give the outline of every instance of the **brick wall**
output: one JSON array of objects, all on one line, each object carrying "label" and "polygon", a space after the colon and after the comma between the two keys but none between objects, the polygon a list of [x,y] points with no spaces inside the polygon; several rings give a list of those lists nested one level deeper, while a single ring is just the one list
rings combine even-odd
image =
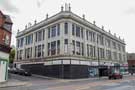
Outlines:
[{"label": "brick wall", "polygon": [[9,31],[4,29],[3,26],[5,22],[5,18],[6,19],[4,15],[3,15],[1,11],[0,12],[0,44],[5,45],[5,38],[7,34],[9,37],[9,42],[8,46],[10,46],[11,40],[11,32],[9,32]]}]

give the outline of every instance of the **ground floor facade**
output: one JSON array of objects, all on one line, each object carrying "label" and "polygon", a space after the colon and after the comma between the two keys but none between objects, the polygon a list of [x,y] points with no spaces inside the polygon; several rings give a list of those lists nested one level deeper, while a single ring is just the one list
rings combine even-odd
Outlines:
[{"label": "ground floor facade", "polygon": [[2,52],[0,52],[0,83],[3,82],[7,81],[8,75],[8,60],[9,54]]},{"label": "ground floor facade", "polygon": [[135,60],[128,60],[129,72],[131,73],[135,73]]},{"label": "ground floor facade", "polygon": [[34,60],[30,60],[30,62],[27,61],[23,62],[19,62],[17,63],[16,61],[16,65],[18,68],[22,68],[28,70],[34,74],[37,74],[51,77],[62,78],[68,78],[68,79],[72,78],[76,79],[74,78],[87,78],[92,77],[107,76],[109,72],[109,70],[114,71],[112,70],[116,71],[114,70],[120,70],[120,64],[115,62],[104,61],[96,60],[82,60],[81,58],[79,59],[71,58],[65,57],[67,58],[60,58],[50,59],[45,61],[41,59],[39,60],[40,59]]}]

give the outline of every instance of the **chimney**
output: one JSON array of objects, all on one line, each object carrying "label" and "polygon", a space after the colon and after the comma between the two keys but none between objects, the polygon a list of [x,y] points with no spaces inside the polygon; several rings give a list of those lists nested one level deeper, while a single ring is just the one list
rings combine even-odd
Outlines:
[{"label": "chimney", "polygon": [[104,26],[102,26],[102,30],[104,30]]},{"label": "chimney", "polygon": [[64,7],[62,5],[61,8],[61,12],[62,12]]},{"label": "chimney", "polygon": [[109,32],[110,33],[111,33],[110,29]]},{"label": "chimney", "polygon": [[119,38],[120,39],[121,39],[120,35]]},{"label": "chimney", "polygon": [[71,11],[71,7],[69,2],[69,11]]},{"label": "chimney", "polygon": [[96,21],[93,21],[93,25],[96,25]]},{"label": "chimney", "polygon": [[46,14],[46,19],[48,19],[48,14]]},{"label": "chimney", "polygon": [[19,33],[19,29],[18,28],[17,33]]},{"label": "chimney", "polygon": [[82,16],[85,21],[85,14],[82,15]]},{"label": "chimney", "polygon": [[27,29],[27,25],[25,25],[25,29]]},{"label": "chimney", "polygon": [[37,23],[36,19],[34,22],[35,26]]}]

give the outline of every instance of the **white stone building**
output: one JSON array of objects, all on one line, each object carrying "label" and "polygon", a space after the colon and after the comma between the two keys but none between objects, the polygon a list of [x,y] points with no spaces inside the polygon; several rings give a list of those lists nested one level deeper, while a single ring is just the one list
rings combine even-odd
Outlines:
[{"label": "white stone building", "polygon": [[34,25],[29,24],[29,26],[26,26],[25,30],[18,32],[16,37],[17,39],[17,47],[16,60],[15,64],[19,67],[26,69],[29,69],[32,73],[49,76],[63,78],[80,78],[98,75],[98,73],[103,72],[110,66],[121,65],[125,63],[126,63],[126,59],[125,44],[124,40],[121,39],[104,30],[104,27],[100,28],[96,26],[95,22],[91,23],[86,20],[84,15],[81,17],[71,12],[71,8],[70,5],[65,5],[65,9],[61,6],[61,11],[55,15],[49,18],[46,14],[46,19],[38,23],[37,24],[36,20]]}]

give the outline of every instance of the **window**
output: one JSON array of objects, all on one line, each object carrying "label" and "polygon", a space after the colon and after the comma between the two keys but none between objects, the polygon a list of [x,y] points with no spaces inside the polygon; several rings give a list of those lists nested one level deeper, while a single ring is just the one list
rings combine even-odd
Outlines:
[{"label": "window", "polygon": [[68,44],[68,39],[65,39],[64,43],[67,44]]},{"label": "window", "polygon": [[122,56],[120,52],[119,55],[119,60],[122,60]]},{"label": "window", "polygon": [[121,47],[119,43],[118,46],[118,50],[121,51]]},{"label": "window", "polygon": [[107,47],[111,47],[111,44],[109,39],[106,39],[106,45]]},{"label": "window", "polygon": [[21,50],[17,53],[19,53],[19,58],[21,61],[22,58],[23,50]]},{"label": "window", "polygon": [[38,50],[37,57],[41,57],[41,45],[38,45]]},{"label": "window", "polygon": [[126,61],[125,55],[123,55],[123,61]]},{"label": "window", "polygon": [[100,58],[105,58],[105,56],[104,49],[103,48],[99,48]]},{"label": "window", "polygon": [[104,39],[102,35],[100,35],[100,45],[104,45]]},{"label": "window", "polygon": [[97,33],[97,44],[99,44],[99,35]]},{"label": "window", "polygon": [[26,42],[25,40],[26,43],[24,44],[28,45],[33,43],[33,34],[26,36]]},{"label": "window", "polygon": [[17,47],[19,47],[20,41],[18,38],[17,43]]},{"label": "window", "polygon": [[60,24],[57,24],[57,36],[61,35],[60,34]]},{"label": "window", "polygon": [[42,57],[44,57],[44,43],[42,46]]},{"label": "window", "polygon": [[88,29],[86,32],[86,37],[88,41]]},{"label": "window", "polygon": [[56,26],[53,26],[51,32],[51,37],[55,37],[56,35]]},{"label": "window", "polygon": [[25,58],[27,58],[28,59],[32,57],[32,48],[26,48],[25,51]]},{"label": "window", "polygon": [[114,61],[115,60],[117,60],[117,52],[113,52]]},{"label": "window", "polygon": [[108,60],[111,60],[112,59],[111,52],[110,50],[106,50],[106,55]]},{"label": "window", "polygon": [[79,37],[80,37],[80,27],[76,25],[76,36]]},{"label": "window", "polygon": [[80,42],[76,41],[76,54],[79,55],[80,55]]},{"label": "window", "polygon": [[32,57],[32,48],[31,46],[30,57]]},{"label": "window", "polygon": [[57,40],[57,54],[60,54],[60,40]]},{"label": "window", "polygon": [[93,56],[96,57],[95,46],[93,46]]},{"label": "window", "polygon": [[[27,55],[26,57],[27,53],[27,49],[25,49],[25,58],[27,58]],[[19,50],[18,52],[18,59],[19,57]]]},{"label": "window", "polygon": [[72,34],[74,37],[75,33],[75,24],[72,24]]},{"label": "window", "polygon": [[64,52],[67,53],[68,51],[68,39],[65,39],[64,42]]},{"label": "window", "polygon": [[93,47],[94,46],[90,45],[90,56],[93,57]]},{"label": "window", "polygon": [[51,46],[50,48],[50,43],[48,43],[48,56],[50,56]]},{"label": "window", "polygon": [[[95,47],[95,46],[87,44],[87,56],[89,57],[90,56],[91,57],[95,57],[96,56]],[[99,49],[98,52],[99,54]]]},{"label": "window", "polygon": [[85,44],[81,43],[82,51],[82,57],[84,54],[84,45]]},{"label": "window", "polygon": [[88,38],[90,39],[88,40],[92,42],[92,32],[90,30],[89,33],[87,34],[89,34]]},{"label": "window", "polygon": [[17,42],[17,47],[23,47],[24,39],[25,38],[20,38],[22,39],[18,39]]},{"label": "window", "polygon": [[42,39],[42,31],[39,31],[38,34],[38,41],[41,41]]},{"label": "window", "polygon": [[68,34],[68,23],[66,23],[68,22],[64,23],[64,29],[65,27],[64,33],[67,34]]},{"label": "window", "polygon": [[89,51],[89,45],[87,43],[87,55],[90,56]]},{"label": "window", "polygon": [[35,46],[35,57],[37,57],[37,46]]},{"label": "window", "polygon": [[50,38],[50,27],[48,27],[48,38]]},{"label": "window", "polygon": [[122,46],[122,51],[125,52],[125,46]]},{"label": "window", "polygon": [[27,45],[28,40],[26,35],[25,40],[25,44]]},{"label": "window", "polygon": [[43,30],[43,41],[45,37],[45,30]]},{"label": "window", "polygon": [[29,36],[31,35],[27,36],[27,44],[29,45],[31,42],[30,38],[31,40],[31,36]]},{"label": "window", "polygon": [[73,45],[72,49],[72,53],[75,54],[75,42],[76,41],[72,40],[72,45]]},{"label": "window", "polygon": [[93,42],[97,41],[95,39],[95,32],[93,32]]},{"label": "window", "polygon": [[56,53],[56,41],[52,42],[51,43],[51,55],[55,55]]},{"label": "window", "polygon": [[37,42],[37,38],[38,34],[36,31],[35,36],[36,34],[35,38],[35,42]]},{"label": "window", "polygon": [[116,43],[114,42],[112,42],[113,46],[113,49],[116,49]]},{"label": "window", "polygon": [[21,38],[21,42],[20,45],[21,43],[20,47],[24,46],[23,45],[24,38]]},{"label": "window", "polygon": [[83,39],[83,28],[81,26],[81,36]]}]

